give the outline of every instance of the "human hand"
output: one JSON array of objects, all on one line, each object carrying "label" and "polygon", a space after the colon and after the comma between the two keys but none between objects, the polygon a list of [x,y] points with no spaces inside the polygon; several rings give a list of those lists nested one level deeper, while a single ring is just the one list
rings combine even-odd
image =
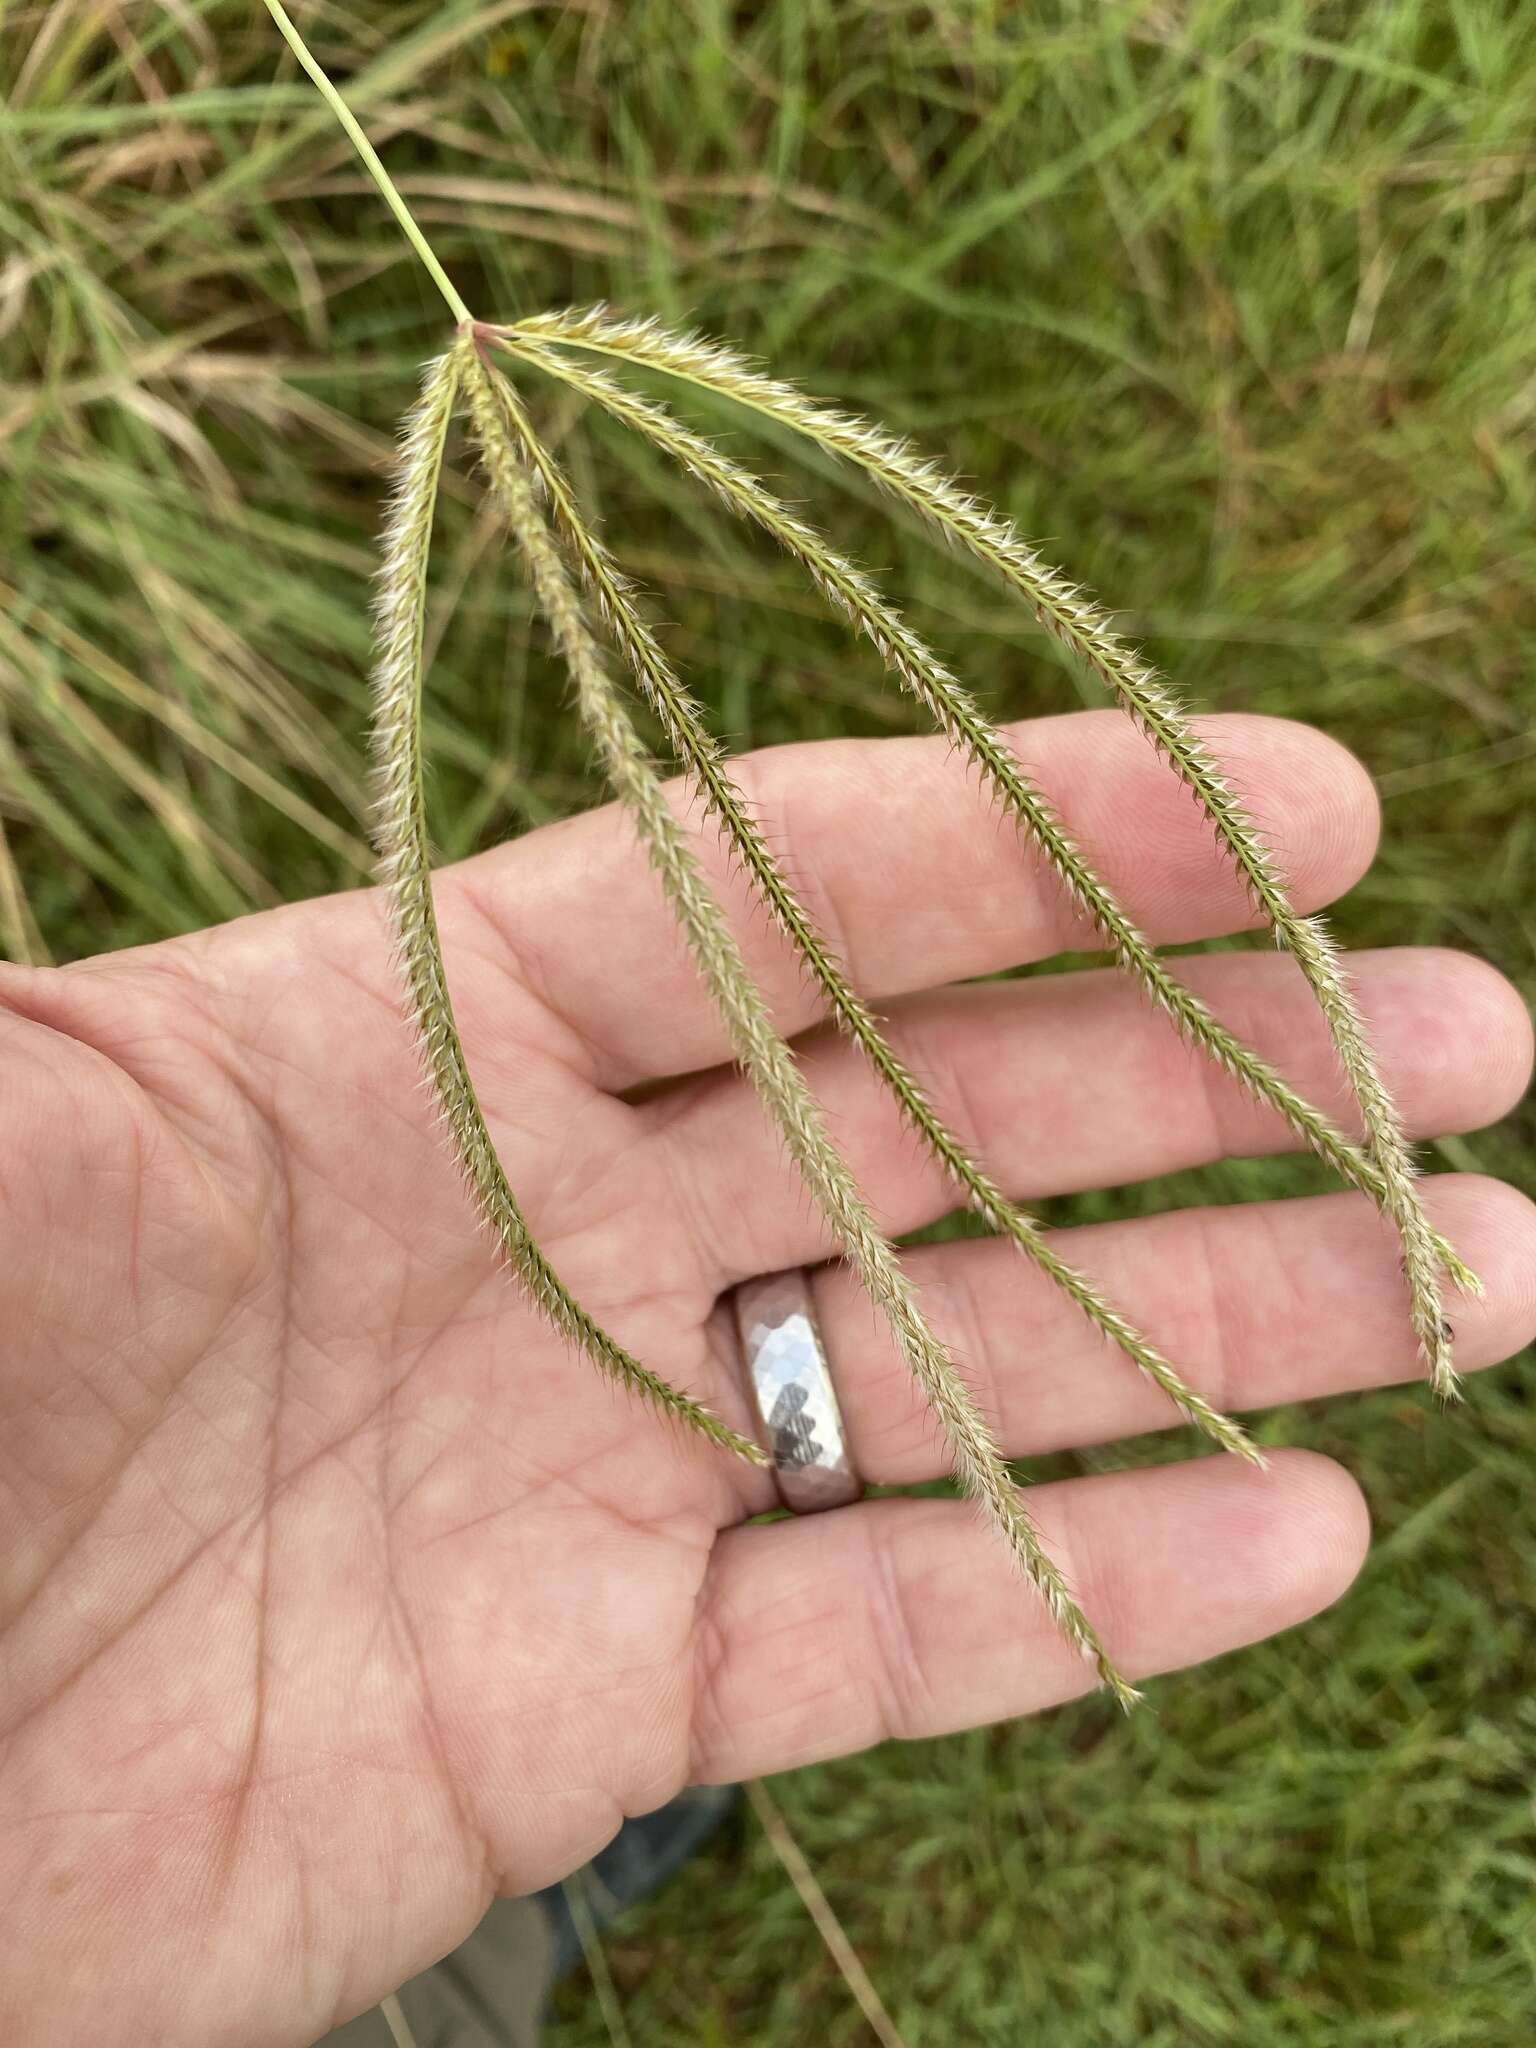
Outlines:
[{"label": "human hand", "polygon": [[[302,2044],[372,2002],[467,1934],[492,1894],[550,1883],[689,1780],[725,1780],[1047,1707],[1091,1682],[971,1508],[954,1500],[886,1501],[749,1528],[772,1483],[611,1390],[533,1314],[477,1229],[419,1081],[378,897],[357,893],[54,973],[0,968],[0,2023],[12,2044]],[[828,1240],[748,1087],[727,1067],[718,1022],[624,821],[606,809],[443,873],[437,891],[455,1005],[493,1134],[537,1236],[578,1299],[635,1354],[745,1428],[747,1401],[722,1293],[747,1275],[824,1258]],[[1289,1133],[1187,1049],[1126,980],[1107,971],[959,989],[950,983],[1092,943],[1034,857],[995,821],[941,741],[787,747],[737,764],[769,838],[950,1124],[1023,1200],[1285,1146]],[[1395,1239],[1363,1198],[1344,1193],[1072,1231],[1070,1253],[1218,1405],[1240,1409],[1415,1376]],[[1185,1666],[1299,1621],[1348,1585],[1367,1543],[1361,1496],[1338,1466],[1292,1451],[1263,1473],[1221,1458],[1037,1488],[1030,1508],[1131,1676]],[[1090,1443],[1170,1422],[1161,1400],[1010,1247],[971,1241],[912,1252],[908,1264],[1012,1455]],[[1100,712],[1018,727],[1018,745],[1142,927],[1173,943],[1251,922],[1195,808],[1122,717]],[[1510,986],[1466,956],[1414,949],[1353,963],[1389,1079],[1416,1135],[1474,1128],[1510,1108],[1530,1071],[1530,1025]],[[1359,765],[1313,731],[1272,721],[1216,719],[1208,730],[1311,908],[1352,884],[1374,847],[1375,803]],[[853,1282],[833,1266],[816,1275],[817,1303],[858,1466],[869,1481],[903,1485],[944,1469],[931,1418]],[[1532,1334],[1536,1213],[1500,1184],[1449,1176],[1432,1185],[1432,1215],[1488,1283],[1456,1312],[1459,1361],[1488,1365]],[[886,1229],[908,1232],[953,1203],[850,1048],[821,1033],[804,1040],[807,1073]],[[1256,953],[1186,962],[1197,990],[1322,1106],[1349,1122],[1321,1021],[1289,961]],[[705,827],[699,842],[786,1031],[818,1022],[796,961],[747,902]]]}]

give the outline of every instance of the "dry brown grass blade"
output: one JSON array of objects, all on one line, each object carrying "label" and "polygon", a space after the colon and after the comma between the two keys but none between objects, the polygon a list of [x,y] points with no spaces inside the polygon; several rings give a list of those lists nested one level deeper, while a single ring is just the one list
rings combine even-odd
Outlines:
[{"label": "dry brown grass blade", "polygon": [[746,1786],[747,1795],[763,1831],[807,1911],[850,1992],[882,2048],[907,2048],[904,2041],[796,1840],[784,1816],[761,1780],[752,1780]]}]

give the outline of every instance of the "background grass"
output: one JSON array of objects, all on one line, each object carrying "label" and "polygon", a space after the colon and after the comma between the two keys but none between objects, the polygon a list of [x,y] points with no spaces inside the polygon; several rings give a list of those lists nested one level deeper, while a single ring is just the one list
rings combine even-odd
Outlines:
[{"label": "background grass", "polygon": [[[788,372],[920,434],[1068,561],[1199,702],[1313,718],[1365,756],[1387,799],[1385,853],[1338,918],[1349,940],[1472,946],[1532,988],[1536,583],[1533,537],[1536,13],[1520,0],[1215,0],[907,5],[894,0],[594,0],[563,6],[329,0],[295,10],[365,117],[472,304],[489,314],[596,297],[729,333]],[[36,959],[134,942],[363,877],[366,580],[391,427],[443,325],[431,292],[257,7],[212,0],[0,3],[0,946]],[[1526,1359],[1441,1422],[1419,1389],[1273,1416],[1263,1433],[1337,1454],[1365,1483],[1381,1539],[1364,1579],[1338,1610],[1280,1642],[1154,1687],[1154,1711],[1126,1724],[1096,1701],[1029,1723],[804,1772],[778,1788],[787,1815],[910,2043],[1516,2045],[1536,2019],[1535,1378]],[[772,555],[727,529],[634,447],[547,395],[542,416],[634,569],[664,587],[671,643],[733,742],[907,729],[910,714]],[[436,834],[450,857],[588,800],[586,753],[471,489],[454,487],[445,522],[431,724]],[[868,2035],[763,1840],[743,1830],[609,1940],[637,2040],[842,2044]],[[840,530],[900,587],[992,706],[1008,715],[1087,700],[1086,687],[998,595],[855,493]],[[1253,1166],[1057,1207],[1059,1218],[1307,1186],[1305,1166]],[[1435,1163],[1530,1178],[1530,1118],[1439,1148]],[[557,2048],[605,2038],[581,1983],[561,1996]]]}]

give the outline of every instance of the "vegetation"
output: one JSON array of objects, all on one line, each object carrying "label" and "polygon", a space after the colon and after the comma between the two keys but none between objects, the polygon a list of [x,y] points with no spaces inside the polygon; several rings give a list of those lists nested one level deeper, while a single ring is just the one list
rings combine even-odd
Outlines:
[{"label": "vegetation", "polygon": [[[568,7],[346,3],[305,20],[470,303],[507,316],[593,299],[734,335],[786,373],[920,436],[1127,612],[1127,630],[1198,701],[1312,717],[1362,752],[1387,798],[1387,851],[1337,924],[1350,943],[1426,938],[1475,947],[1531,983],[1531,321],[1536,302],[1528,132],[1536,27],[1516,5],[941,5],[804,0]],[[0,10],[0,185],[4,568],[0,615],[0,945],[23,957],[129,943],[363,876],[367,622],[362,603],[394,418],[443,325],[434,295],[304,81],[279,65],[257,8],[56,3]],[[1362,1587],[1303,1635],[1156,1689],[1157,1716],[1128,1729],[1100,1702],[1034,1724],[811,1772],[779,1789],[795,1832],[908,2041],[1515,2043],[1536,2011],[1529,1588],[1536,1580],[1530,1365],[1477,1384],[1470,1410],[1439,1421],[1421,1390],[1264,1419],[1259,1440],[1330,1448],[1363,1477],[1384,1541]],[[901,728],[918,717],[810,597],[792,564],[719,516],[636,436],[531,385],[540,428],[638,574],[667,591],[669,649],[734,743]],[[434,836],[450,856],[587,799],[588,754],[517,579],[474,572],[498,541],[478,491],[446,478],[428,729]],[[609,1944],[637,2039],[859,2039],[863,2024],[764,1844],[729,1845]],[[870,493],[845,506],[838,533],[911,601],[989,716],[1098,700],[1049,636]],[[1114,1210],[1312,1186],[1321,1169],[1294,1163],[1225,1170],[1112,1197]],[[1441,1163],[1521,1175],[1519,1129],[1440,1146]],[[602,2021],[572,1992],[560,2041],[601,2040]],[[1051,1220],[1108,1212],[1098,1197],[1056,1205]]]}]

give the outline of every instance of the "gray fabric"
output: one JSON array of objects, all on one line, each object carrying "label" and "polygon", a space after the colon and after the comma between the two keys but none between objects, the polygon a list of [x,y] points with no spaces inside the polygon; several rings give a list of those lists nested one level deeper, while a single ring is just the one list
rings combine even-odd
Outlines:
[{"label": "gray fabric", "polygon": [[[396,1995],[416,2048],[537,2048],[543,2005],[552,1972],[554,1940],[549,1919],[535,1899],[523,1898],[495,1901],[474,1933],[445,1959],[402,1986]],[[317,2048],[395,2048],[396,2036],[383,2010],[377,2007],[325,2036]]]}]

